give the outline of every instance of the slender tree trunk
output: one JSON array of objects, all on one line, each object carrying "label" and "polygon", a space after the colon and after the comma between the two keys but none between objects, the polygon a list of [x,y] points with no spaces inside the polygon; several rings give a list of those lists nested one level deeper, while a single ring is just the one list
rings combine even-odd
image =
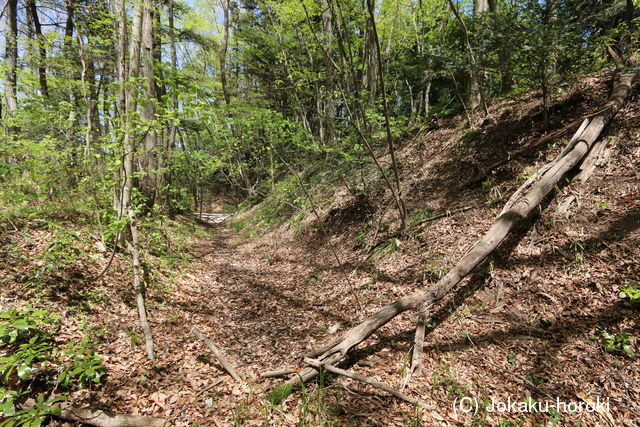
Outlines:
[{"label": "slender tree trunk", "polygon": [[[74,24],[75,7],[74,0],[66,0],[66,19],[63,46],[63,51],[67,61],[72,62],[72,58],[74,58],[73,46]],[[66,76],[68,80],[68,100],[71,107],[68,118],[69,127],[66,131],[67,140],[71,141],[75,132],[76,114],[75,104],[77,99],[75,90],[71,82],[75,80],[74,73],[70,64],[69,69],[66,73]]]},{"label": "slender tree trunk", "polygon": [[158,169],[158,136],[155,122],[156,120],[156,106],[158,90],[155,78],[154,69],[154,44],[155,4],[154,0],[148,0],[143,7],[142,31],[143,59],[143,73],[145,80],[145,88],[144,117],[146,124],[149,128],[146,132],[143,157],[143,171],[145,174],[142,180],[142,190],[147,198],[148,207],[152,208],[155,201],[158,190],[158,181],[157,177]]},{"label": "slender tree trunk", "polygon": [[38,55],[38,73],[41,92],[45,100],[49,98],[46,69],[46,57],[47,53],[46,44],[46,40],[43,35],[42,28],[37,11],[36,3],[35,0],[29,0],[27,3],[27,8],[32,20],[37,43]]},{"label": "slender tree trunk", "polygon": [[[127,116],[126,107],[126,81],[127,71],[126,62],[127,28],[124,0],[111,0],[113,14],[114,14],[117,35],[116,44],[116,77],[119,84],[117,96],[116,107],[119,117],[120,128],[125,125]],[[124,194],[124,187],[127,186],[120,183],[123,182],[126,184],[121,175],[124,171],[117,170],[114,177],[117,184],[114,190],[113,208],[117,213],[118,220],[128,213],[125,211]],[[126,151],[123,143],[123,148],[124,156],[126,156]]]},{"label": "slender tree trunk", "polygon": [[75,11],[74,0],[66,0],[66,21],[65,25],[64,46],[65,51],[67,52],[71,50],[72,43],[74,30],[74,17]]},{"label": "slender tree trunk", "polygon": [[[140,58],[140,50],[142,23],[142,6],[141,2],[136,2],[132,24],[131,35],[129,46],[129,64],[128,75],[129,85],[125,87],[125,128],[123,146],[124,144],[124,163],[123,167],[125,176],[125,181],[123,193],[123,212],[128,212],[128,206],[130,205],[133,186],[133,182],[135,145],[134,136],[135,136],[133,116],[137,113],[137,107],[136,88],[134,84],[135,79],[139,76]],[[121,84],[125,85],[127,80],[123,80]],[[124,11],[124,4],[122,8]]]},{"label": "slender tree trunk", "polygon": [[[5,59],[5,65],[6,69],[5,95],[6,115],[12,118],[18,108],[17,93],[17,63],[18,55],[17,32],[17,0],[8,0],[6,7]],[[11,126],[6,130],[10,133],[15,133],[19,130],[13,126]]]},{"label": "slender tree trunk", "polygon": [[325,60],[325,86],[326,94],[324,97],[324,127],[325,133],[323,143],[330,146],[333,145],[335,137],[335,126],[336,106],[334,98],[334,86],[335,70],[332,62],[333,58],[333,22],[331,10],[328,2],[324,1],[322,15],[323,28],[325,36],[326,55]]},{"label": "slender tree trunk", "polygon": [[[125,94],[125,109],[126,113],[124,139],[123,143],[124,149],[124,163],[123,167],[124,177],[124,183],[122,199],[122,211],[128,215],[132,240],[130,250],[132,255],[134,286],[139,317],[145,339],[145,343],[148,359],[154,359],[153,341],[150,327],[148,322],[145,304],[145,291],[142,279],[136,214],[131,202],[133,188],[134,158],[136,149],[134,140],[135,134],[133,116],[137,114],[137,107],[136,88],[133,83],[139,75],[140,61],[140,49],[141,45],[143,6],[141,2],[136,2],[134,11],[129,48],[129,64],[128,77],[130,85],[124,88],[125,80],[121,81],[121,89]],[[121,0],[118,6],[120,17],[124,23],[124,0]],[[119,62],[124,64],[124,57],[120,57]],[[125,54],[123,49],[120,54]]]},{"label": "slender tree trunk", "polygon": [[227,80],[227,72],[226,61],[229,39],[229,14],[230,0],[222,0],[223,16],[223,40],[219,55],[220,73],[220,77],[224,98],[227,105],[230,105],[231,100]]},{"label": "slender tree trunk", "polygon": [[[484,81],[484,73],[478,70],[474,60],[472,58],[470,66],[472,68],[469,74],[469,89],[467,103],[467,108],[472,111],[479,109],[483,104],[484,101],[483,96],[483,90],[482,86]],[[477,18],[482,18],[482,15],[489,11],[489,0],[475,0],[474,5],[474,13]],[[467,38],[467,43],[470,55],[473,55],[471,51],[472,48]],[[468,38],[468,36],[465,29],[465,37]]]},{"label": "slender tree trunk", "polygon": [[84,154],[85,158],[89,157],[92,144],[94,130],[93,129],[94,120],[93,119],[94,98],[93,98],[87,83],[88,63],[84,46],[84,41],[82,36],[79,31],[77,34],[78,52],[81,64],[81,84],[85,106],[85,118],[86,122]]},{"label": "slender tree trunk", "polygon": [[401,225],[401,230],[406,229],[406,209],[402,195],[397,163],[390,124],[389,112],[385,87],[384,72],[381,63],[381,52],[378,34],[375,19],[375,9],[374,0],[367,0],[372,33],[374,43],[373,44],[378,65],[377,71],[380,82],[380,87],[383,103],[383,110],[384,114],[387,139],[391,160],[391,164],[393,171],[397,194],[399,214]]},{"label": "slender tree trunk", "polygon": [[[169,0],[168,18],[170,41],[170,52],[171,68],[174,74],[177,72],[177,58],[176,41],[174,19],[174,0]],[[173,119],[170,126],[168,145],[168,150],[172,150],[175,147],[175,143],[177,127]],[[176,82],[174,80],[172,90],[172,99],[173,113],[177,115],[178,107],[178,88],[175,86]]]}]

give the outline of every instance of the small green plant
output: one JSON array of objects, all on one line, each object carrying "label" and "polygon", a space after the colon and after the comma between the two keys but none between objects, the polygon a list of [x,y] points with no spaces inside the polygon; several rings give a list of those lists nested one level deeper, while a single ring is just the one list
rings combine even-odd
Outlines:
[{"label": "small green plant", "polygon": [[[60,409],[55,404],[66,399],[66,393],[71,390],[89,387],[100,382],[107,370],[93,351],[88,340],[84,338],[76,342],[70,342],[64,347],[54,337],[59,327],[57,321],[59,317],[47,311],[33,308],[9,308],[0,312],[0,355],[0,386],[0,415],[5,418],[1,426],[17,426],[22,425],[41,426],[49,415],[60,415]],[[29,398],[34,399],[35,404],[27,409],[19,409],[18,404]],[[33,385],[38,384],[37,390]]]},{"label": "small green plant", "polygon": [[631,282],[627,287],[623,288],[619,294],[620,298],[627,299],[633,306],[640,307],[640,288],[636,282]]},{"label": "small green plant", "polygon": [[529,374],[525,377],[534,384],[537,385],[541,385],[547,382],[548,382],[548,380],[540,376],[533,374]]},{"label": "small green plant", "polygon": [[502,198],[502,195],[499,186],[492,186],[492,181],[488,180],[482,183],[483,188],[488,188],[489,192],[487,199],[484,204],[489,206],[498,201]]},{"label": "small green plant", "polygon": [[445,359],[442,359],[439,367],[434,374],[432,390],[433,388],[434,392],[437,388],[445,388],[447,395],[461,397],[469,395],[469,389],[458,381],[452,368],[447,364]]},{"label": "small green plant", "polygon": [[600,343],[608,353],[617,354],[623,354],[632,359],[636,357],[636,354],[633,346],[632,339],[627,333],[620,333],[612,334],[604,330],[599,335]]},{"label": "small green plant", "polygon": [[575,260],[576,264],[580,264],[584,263],[585,257],[585,249],[583,245],[579,242],[575,241],[571,243],[570,247],[573,251],[575,255]]},{"label": "small green plant", "polygon": [[562,420],[562,415],[557,409],[553,408],[549,408],[548,411],[547,411],[550,417],[550,421],[554,426]]},{"label": "small green plant", "polygon": [[597,201],[596,203],[595,201],[595,206],[600,210],[606,210],[611,209],[611,205],[609,202],[605,201]]},{"label": "small green plant", "polygon": [[433,217],[433,209],[429,208],[426,209],[417,211],[410,217],[409,222],[409,223],[411,227],[415,227],[419,225],[429,219]]}]

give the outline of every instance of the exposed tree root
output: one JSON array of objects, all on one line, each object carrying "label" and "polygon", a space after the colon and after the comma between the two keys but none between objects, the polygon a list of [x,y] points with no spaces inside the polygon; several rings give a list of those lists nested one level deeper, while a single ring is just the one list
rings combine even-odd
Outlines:
[{"label": "exposed tree root", "polygon": [[[500,215],[494,224],[487,232],[438,283],[428,289],[419,291],[401,298],[383,308],[338,338],[316,351],[309,352],[309,356],[317,358],[319,365],[333,365],[341,361],[348,352],[398,315],[409,310],[426,309],[445,296],[464,278],[496,249],[518,222],[525,218],[538,206],[565,174],[578,165],[588,152],[606,125],[623,104],[630,91],[636,72],[632,67],[625,68],[624,60],[609,49],[618,69],[610,98],[598,114],[594,116],[571,150],[562,157],[553,161],[553,165],[525,192],[519,196],[508,210]],[[283,385],[273,390],[268,397],[273,401],[280,401],[289,394],[294,387],[315,377],[317,373],[316,368],[305,368]]]},{"label": "exposed tree root", "polygon": [[72,405],[61,405],[61,418],[77,421],[79,421],[86,425],[101,427],[162,427],[169,424],[166,420],[162,419],[136,415],[122,415],[113,413],[106,411]]},{"label": "exposed tree root", "polygon": [[[60,403],[60,418],[67,420],[77,421],[85,425],[101,427],[161,427],[169,425],[168,421],[164,419],[137,415],[132,415],[118,414],[99,409],[79,406],[68,403]],[[29,399],[24,403],[24,407],[33,407],[35,403],[34,399]]]}]

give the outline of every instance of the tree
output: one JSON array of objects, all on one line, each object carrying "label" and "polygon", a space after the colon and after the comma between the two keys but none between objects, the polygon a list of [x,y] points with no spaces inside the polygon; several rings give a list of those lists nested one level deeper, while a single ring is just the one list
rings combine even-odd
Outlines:
[{"label": "tree", "polygon": [[[18,49],[18,42],[17,35],[18,31],[17,22],[17,0],[7,0],[6,23],[7,30],[5,34],[5,49],[6,79],[4,91],[6,110],[6,117],[11,118],[14,116],[18,108],[17,91],[17,71]],[[11,125],[5,129],[9,133],[17,133],[18,129],[15,126]]]}]

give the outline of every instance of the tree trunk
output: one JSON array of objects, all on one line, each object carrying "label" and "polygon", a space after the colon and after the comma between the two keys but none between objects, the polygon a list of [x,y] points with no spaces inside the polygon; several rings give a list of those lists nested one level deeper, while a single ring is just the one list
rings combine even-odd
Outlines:
[{"label": "tree trunk", "polygon": [[[124,0],[111,0],[112,11],[114,16],[117,31],[116,46],[116,72],[118,83],[118,89],[116,105],[116,109],[118,113],[121,127],[125,123],[126,117],[126,78],[127,74],[126,61],[126,56],[127,34],[125,8]],[[117,183],[114,190],[113,206],[119,220],[127,213],[124,209],[124,189],[125,185],[121,184],[123,171],[119,170],[114,173],[114,181]]]},{"label": "tree trunk", "polygon": [[[145,340],[148,359],[154,359],[154,353],[152,336],[146,313],[144,285],[141,278],[138,234],[135,210],[131,205],[131,198],[133,190],[134,159],[136,147],[134,139],[135,133],[133,116],[137,114],[136,86],[132,83],[139,76],[143,7],[141,2],[136,2],[132,24],[131,39],[129,46],[129,70],[128,74],[130,85],[125,89],[126,119],[123,146],[124,144],[124,185],[122,199],[122,211],[128,215],[132,240],[130,250],[132,255],[134,287],[139,317]],[[119,7],[124,12],[124,4],[120,3]],[[124,58],[119,58],[119,62],[124,62]],[[122,80],[121,87],[126,83]]]},{"label": "tree trunk", "polygon": [[[317,350],[309,353],[307,357],[317,357],[322,364],[334,364],[342,359],[347,352],[370,336],[378,329],[403,312],[430,306],[446,295],[468,274],[494,251],[517,223],[528,216],[542,201],[567,172],[574,168],[584,157],[609,121],[622,105],[630,92],[636,72],[632,69],[620,70],[614,82],[613,90],[608,102],[598,115],[594,117],[571,151],[552,165],[530,189],[508,210],[499,216],[497,220],[484,236],[459,261],[440,281],[427,290],[419,291],[401,298],[383,308],[343,335]],[[293,386],[316,377],[316,369],[306,368],[285,384],[285,391],[291,390]],[[620,69],[623,64],[616,59],[616,64]]]},{"label": "tree trunk", "polygon": [[[17,0],[8,0],[6,8],[6,17],[5,56],[6,75],[5,91],[6,113],[8,117],[13,117],[18,108],[17,93],[17,63],[18,55],[17,32]],[[10,133],[15,133],[19,130],[12,125],[6,130]]]},{"label": "tree trunk", "polygon": [[41,94],[45,99],[49,98],[46,70],[46,57],[47,53],[46,46],[46,40],[43,35],[42,28],[37,11],[35,0],[29,0],[27,4],[28,11],[31,17],[33,24],[37,43],[38,55],[38,71]]},{"label": "tree trunk", "polygon": [[369,11],[369,15],[371,23],[371,30],[373,38],[373,46],[375,50],[375,55],[378,65],[377,69],[378,73],[380,88],[383,104],[383,111],[384,115],[387,140],[396,189],[398,202],[399,216],[401,224],[401,230],[405,230],[406,226],[406,208],[403,199],[398,170],[398,163],[396,159],[390,122],[383,68],[381,62],[381,52],[375,17],[375,7],[374,0],[367,0],[367,6]]},{"label": "tree trunk", "polygon": [[74,15],[75,11],[74,4],[74,0],[66,0],[66,13],[65,34],[63,43],[65,52],[69,52],[71,49],[73,39],[74,27]]},{"label": "tree trunk", "polygon": [[158,136],[156,126],[156,106],[158,90],[154,73],[154,46],[155,2],[152,0],[144,3],[143,9],[142,28],[143,62],[143,75],[145,79],[145,88],[144,117],[147,128],[146,133],[144,147],[143,160],[144,176],[143,176],[141,189],[147,200],[147,205],[149,209],[153,208],[158,190],[157,184],[158,162]]},{"label": "tree trunk", "polygon": [[[170,40],[170,46],[171,68],[175,76],[177,69],[177,56],[176,43],[174,19],[174,0],[169,0],[168,17]],[[171,120],[168,143],[168,150],[174,149],[175,143],[177,128],[174,120]],[[174,80],[172,90],[172,98],[173,114],[177,114],[178,108],[178,91],[176,86],[176,82]]]},{"label": "tree trunk", "polygon": [[86,122],[84,154],[85,158],[89,157],[92,144],[94,130],[93,129],[94,120],[93,118],[94,98],[88,86],[87,78],[88,68],[88,63],[84,46],[83,36],[78,32],[77,35],[79,57],[81,64],[81,83],[85,107],[85,118]]},{"label": "tree trunk", "polygon": [[326,94],[324,97],[324,109],[323,113],[324,119],[324,138],[323,143],[330,146],[333,145],[335,137],[335,126],[336,106],[334,98],[334,86],[335,70],[332,62],[333,58],[333,20],[330,5],[325,1],[323,3],[322,20],[325,37],[325,47],[326,51],[325,58],[325,86]]},{"label": "tree trunk", "polygon": [[[469,74],[469,87],[468,98],[466,103],[469,110],[474,111],[480,108],[483,103],[483,90],[482,85],[484,80],[483,78],[482,72],[476,69],[476,65],[473,60],[471,66],[472,68]],[[477,18],[481,18],[483,14],[489,11],[489,0],[474,0],[474,14]],[[471,50],[471,46],[469,45],[468,49]]]},{"label": "tree trunk", "polygon": [[222,0],[223,16],[223,42],[220,51],[219,59],[220,69],[220,76],[224,99],[226,104],[229,105],[231,101],[230,96],[227,79],[226,59],[229,39],[229,14],[230,0]]}]

